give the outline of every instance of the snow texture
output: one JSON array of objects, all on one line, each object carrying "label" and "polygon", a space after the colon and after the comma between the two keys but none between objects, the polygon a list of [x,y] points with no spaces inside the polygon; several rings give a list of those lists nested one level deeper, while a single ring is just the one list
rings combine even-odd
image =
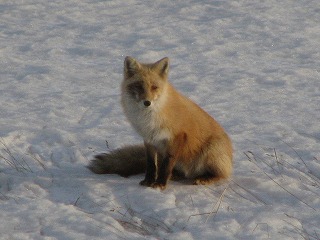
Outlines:
[{"label": "snow texture", "polygon": [[[61,1],[23,0],[12,1],[2,0],[0,6],[0,232],[0,239],[252,239],[320,239],[320,4],[319,0],[294,1],[196,0],[156,1],[130,0],[126,1],[114,0]],[[194,186],[179,182],[171,182],[165,191],[142,187],[138,184],[144,175],[125,178],[115,175],[95,175],[85,167],[93,155],[123,146],[142,142],[123,115],[119,100],[124,58],[127,54],[145,62],[154,62],[167,55],[171,59],[170,80],[177,89],[195,101],[224,126],[234,143],[234,174],[229,182],[207,186]]]}]

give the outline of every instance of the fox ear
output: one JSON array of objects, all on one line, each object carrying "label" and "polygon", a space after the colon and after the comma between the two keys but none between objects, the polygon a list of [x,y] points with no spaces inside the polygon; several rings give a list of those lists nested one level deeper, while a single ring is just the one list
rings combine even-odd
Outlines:
[{"label": "fox ear", "polygon": [[170,58],[166,57],[160,60],[155,63],[154,64],[154,68],[158,71],[159,75],[164,76],[166,76],[168,74],[169,70],[169,59]]},{"label": "fox ear", "polygon": [[125,59],[124,64],[124,73],[126,77],[132,77],[137,71],[140,67],[140,64],[133,58],[129,56],[128,55]]}]

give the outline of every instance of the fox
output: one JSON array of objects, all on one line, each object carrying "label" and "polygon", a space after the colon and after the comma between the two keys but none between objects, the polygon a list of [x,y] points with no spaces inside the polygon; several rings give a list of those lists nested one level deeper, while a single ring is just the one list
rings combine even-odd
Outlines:
[{"label": "fox", "polygon": [[127,55],[124,61],[124,75],[121,87],[121,102],[124,113],[134,129],[143,139],[143,144],[126,146],[109,152],[96,155],[87,167],[93,172],[99,174],[117,174],[124,177],[145,173],[145,176],[140,185],[164,190],[167,186],[169,180],[176,176],[191,180],[196,185],[205,185],[215,183],[221,180],[227,179],[232,175],[233,157],[232,143],[228,135],[223,128],[217,121],[190,99],[178,92],[168,80],[169,66],[169,58],[165,57],[154,63],[142,63]]}]

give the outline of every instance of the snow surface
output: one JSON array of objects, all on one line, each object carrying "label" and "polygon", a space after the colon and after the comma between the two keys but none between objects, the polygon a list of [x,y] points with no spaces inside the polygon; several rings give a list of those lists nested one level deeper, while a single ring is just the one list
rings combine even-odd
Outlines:
[{"label": "snow surface", "polygon": [[[0,4],[0,217],[0,239],[251,239],[320,239],[320,45],[320,2],[316,0],[294,1],[196,0],[170,1],[116,0],[60,1],[24,0],[10,1],[2,0]],[[139,143],[143,140],[135,133],[123,115],[119,100],[123,61],[128,54],[142,61],[153,62],[167,55],[171,60],[170,79],[174,86],[196,102],[218,120],[231,136],[235,149],[234,174],[230,182],[207,186],[194,186],[172,181],[165,192],[138,186],[143,174],[126,179],[115,175],[95,175],[85,168],[92,155],[129,144]]]}]

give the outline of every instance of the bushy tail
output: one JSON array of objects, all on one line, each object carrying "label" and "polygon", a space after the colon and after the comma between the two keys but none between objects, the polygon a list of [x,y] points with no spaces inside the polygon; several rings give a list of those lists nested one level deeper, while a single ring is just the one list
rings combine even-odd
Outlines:
[{"label": "bushy tail", "polygon": [[88,167],[91,171],[97,174],[119,174],[120,176],[127,177],[131,175],[139,174],[140,173],[144,173],[146,168],[146,158],[145,147],[142,145],[136,145],[132,146],[128,146],[114,150],[110,152],[97,155],[91,161]]}]

